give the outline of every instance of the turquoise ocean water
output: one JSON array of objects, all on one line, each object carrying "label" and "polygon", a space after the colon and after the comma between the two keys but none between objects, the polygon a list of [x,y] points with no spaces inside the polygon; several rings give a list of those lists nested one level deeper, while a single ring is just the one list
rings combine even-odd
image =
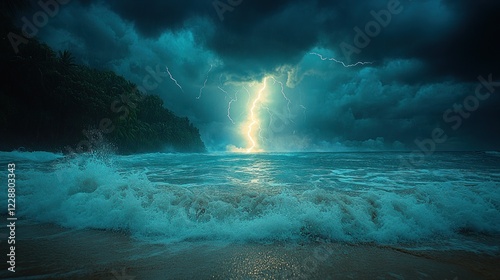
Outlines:
[{"label": "turquoise ocean water", "polygon": [[[16,166],[16,198],[17,218],[27,223],[49,223],[72,229],[95,229],[124,232],[136,240],[155,243],[169,243],[207,241],[240,242],[306,242],[320,240],[331,242],[370,243],[414,249],[437,250],[455,249],[499,255],[500,228],[500,154],[496,152],[439,153],[426,157],[419,167],[401,164],[408,153],[319,153],[231,154],[227,153],[189,154],[169,154],[159,153],[124,156],[108,155],[81,155],[69,158],[58,154],[42,152],[2,152],[0,156],[3,172],[7,175],[7,163],[14,162]],[[0,206],[7,209],[6,198]]]}]

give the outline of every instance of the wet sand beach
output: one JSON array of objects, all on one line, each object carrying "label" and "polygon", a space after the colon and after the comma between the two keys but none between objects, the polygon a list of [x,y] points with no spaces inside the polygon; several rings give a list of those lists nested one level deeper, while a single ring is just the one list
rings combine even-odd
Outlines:
[{"label": "wet sand beach", "polygon": [[[124,233],[89,229],[69,230],[50,224],[26,225],[20,224],[16,241],[16,273],[11,273],[5,268],[0,273],[2,279],[144,279],[461,279],[499,279],[500,270],[497,266],[500,260],[498,256],[483,255],[459,251],[413,251],[367,244],[356,244],[313,242],[295,244],[274,242],[269,244],[255,243],[227,243],[199,241],[180,242],[175,244],[149,244],[137,241]],[[2,252],[6,251],[7,242],[1,241]]]}]

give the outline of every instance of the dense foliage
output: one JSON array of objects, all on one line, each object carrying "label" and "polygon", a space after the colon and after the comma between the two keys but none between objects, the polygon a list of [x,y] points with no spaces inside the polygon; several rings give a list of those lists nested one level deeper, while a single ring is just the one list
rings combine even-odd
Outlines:
[{"label": "dense foliage", "polygon": [[47,46],[34,39],[19,45],[19,52],[15,53],[6,34],[16,29],[3,17],[1,26],[2,35],[0,65],[2,80],[0,87],[0,150],[10,150],[22,147],[34,150],[60,151],[64,152],[93,149],[105,144],[115,147],[119,153],[128,153],[172,150],[184,152],[203,152],[205,148],[198,131],[187,119],[178,117],[163,107],[163,102],[158,96],[148,95],[139,92],[134,84],[110,71],[95,70],[85,66],[75,65],[72,55],[67,51],[56,53]]}]

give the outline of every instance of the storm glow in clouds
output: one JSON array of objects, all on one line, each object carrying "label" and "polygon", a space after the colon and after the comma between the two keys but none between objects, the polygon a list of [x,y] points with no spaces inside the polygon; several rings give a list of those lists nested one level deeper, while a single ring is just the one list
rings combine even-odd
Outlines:
[{"label": "storm glow in clouds", "polygon": [[[172,75],[158,83],[157,89],[149,93],[161,95],[167,108],[179,115],[186,116],[199,128],[204,142],[211,151],[237,150],[254,152],[261,151],[319,151],[410,150],[438,127],[451,127],[442,114],[462,102],[477,87],[477,77],[492,75],[494,81],[500,80],[500,43],[491,36],[500,33],[500,2],[483,0],[473,2],[464,0],[454,1],[441,0],[415,1],[376,0],[361,4],[346,0],[334,1],[242,1],[223,13],[223,22],[211,2],[187,1],[117,1],[84,0],[67,3],[37,34],[54,49],[71,51],[79,62],[94,67],[113,70],[140,85],[150,69],[167,69]],[[500,118],[498,94],[493,95],[464,120],[459,130],[446,130],[447,140],[438,147],[443,150],[500,149],[500,128],[493,124]],[[359,50],[345,57],[345,47],[348,43]],[[33,11],[27,11],[26,18],[32,18]],[[370,44],[358,45],[368,38]],[[258,94],[267,81],[267,88]]]}]

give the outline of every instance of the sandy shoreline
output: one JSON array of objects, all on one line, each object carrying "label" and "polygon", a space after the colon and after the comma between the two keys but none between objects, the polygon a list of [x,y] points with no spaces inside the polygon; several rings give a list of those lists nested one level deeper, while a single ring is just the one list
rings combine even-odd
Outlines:
[{"label": "sandy shoreline", "polygon": [[[356,245],[337,243],[279,244],[223,244],[211,242],[189,242],[173,245],[154,245],[139,242],[122,233],[96,230],[68,230],[52,225],[26,225],[18,228],[16,247],[16,273],[9,272],[4,259],[0,278],[47,279],[250,279],[458,279],[499,279],[500,269],[496,267],[500,258],[457,251],[409,251],[366,244]],[[3,252],[7,252],[7,244],[2,240],[1,247]]]}]

